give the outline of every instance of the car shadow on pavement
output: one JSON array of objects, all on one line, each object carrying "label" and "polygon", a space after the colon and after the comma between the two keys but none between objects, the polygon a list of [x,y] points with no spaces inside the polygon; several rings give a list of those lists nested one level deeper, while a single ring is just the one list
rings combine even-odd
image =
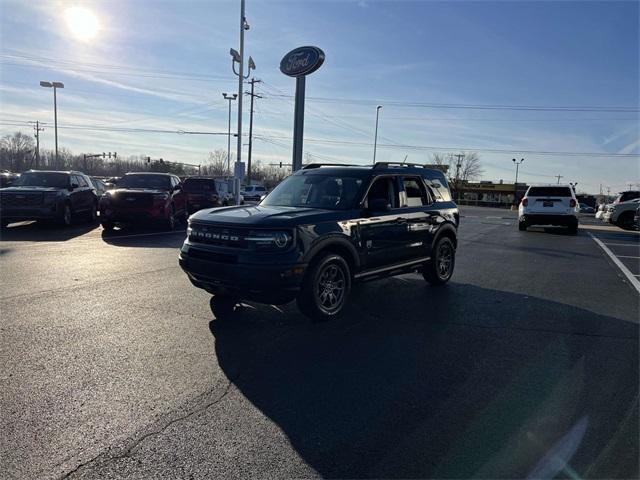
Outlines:
[{"label": "car shadow on pavement", "polygon": [[186,236],[186,230],[179,228],[173,231],[166,231],[161,229],[143,228],[128,228],[126,229],[118,229],[111,231],[102,230],[101,237],[104,242],[111,245],[121,247],[165,248],[180,248]]},{"label": "car shadow on pavement", "polygon": [[[638,473],[638,324],[551,301],[454,282],[442,288],[429,288],[416,276],[406,276],[357,287],[344,319],[313,325],[298,313],[293,304],[279,308],[250,304],[232,313],[213,311],[219,317],[210,322],[218,362],[225,374],[253,405],[279,426],[302,459],[324,478],[465,478],[546,477],[577,475],[596,477],[636,477]],[[254,462],[259,462],[260,452],[253,452]]]},{"label": "car shadow on pavement", "polygon": [[85,221],[83,218],[68,227],[61,226],[54,223],[38,222],[22,222],[13,224],[0,230],[0,241],[12,241],[17,242],[22,241],[41,242],[60,242],[69,240],[76,237],[81,236],[99,227],[99,223]]}]

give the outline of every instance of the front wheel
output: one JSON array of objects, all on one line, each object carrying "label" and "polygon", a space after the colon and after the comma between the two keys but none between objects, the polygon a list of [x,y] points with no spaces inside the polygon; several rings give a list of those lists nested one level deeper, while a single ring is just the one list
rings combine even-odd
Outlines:
[{"label": "front wheel", "polygon": [[166,226],[168,230],[173,231],[175,229],[176,225],[175,210],[175,208],[172,204],[168,217],[166,221]]},{"label": "front wheel", "polygon": [[426,264],[423,269],[423,277],[430,285],[442,285],[448,282],[453,273],[455,264],[455,248],[450,238],[446,237],[442,237],[436,244],[431,258]]},{"label": "front wheel", "polygon": [[301,312],[315,322],[327,321],[340,315],[343,311],[351,286],[351,275],[349,267],[344,258],[337,254],[326,254],[313,263],[305,277],[300,294],[297,298],[297,303]]},{"label": "front wheel", "polygon": [[64,207],[63,214],[60,220],[61,225],[67,227],[71,225],[72,223],[72,213],[71,208],[69,204],[64,204]]}]

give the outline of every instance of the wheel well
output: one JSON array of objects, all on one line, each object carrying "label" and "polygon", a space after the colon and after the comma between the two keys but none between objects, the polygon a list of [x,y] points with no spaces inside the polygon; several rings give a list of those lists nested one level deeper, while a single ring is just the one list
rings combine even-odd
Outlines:
[{"label": "wheel well", "polygon": [[357,261],[352,251],[347,247],[338,243],[334,243],[326,246],[322,248],[317,252],[313,256],[309,262],[310,264],[316,261],[323,255],[330,253],[337,254],[341,256],[347,263],[349,267],[351,275],[355,273],[357,266]]},{"label": "wheel well", "polygon": [[437,236],[434,245],[438,240],[439,239],[443,237],[448,237],[452,242],[455,248],[457,249],[457,236],[453,230],[449,228],[446,228]]}]

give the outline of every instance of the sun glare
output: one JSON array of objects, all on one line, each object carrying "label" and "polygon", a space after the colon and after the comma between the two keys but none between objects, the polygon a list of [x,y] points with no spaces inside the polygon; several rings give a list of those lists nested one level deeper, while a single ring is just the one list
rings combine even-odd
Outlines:
[{"label": "sun glare", "polygon": [[99,22],[95,14],[91,11],[85,8],[79,7],[71,7],[65,11],[65,19],[69,29],[75,38],[82,41],[90,41],[98,34],[100,27]]}]

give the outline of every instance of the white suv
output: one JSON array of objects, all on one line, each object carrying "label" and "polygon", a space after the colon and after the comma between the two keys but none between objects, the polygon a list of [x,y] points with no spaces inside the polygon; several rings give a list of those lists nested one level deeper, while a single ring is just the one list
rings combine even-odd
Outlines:
[{"label": "white suv", "polygon": [[557,225],[569,227],[569,232],[576,235],[578,227],[578,220],[579,206],[572,187],[567,185],[550,185],[546,186],[532,186],[528,189],[519,206],[519,230],[524,231],[530,226],[535,225]]}]

